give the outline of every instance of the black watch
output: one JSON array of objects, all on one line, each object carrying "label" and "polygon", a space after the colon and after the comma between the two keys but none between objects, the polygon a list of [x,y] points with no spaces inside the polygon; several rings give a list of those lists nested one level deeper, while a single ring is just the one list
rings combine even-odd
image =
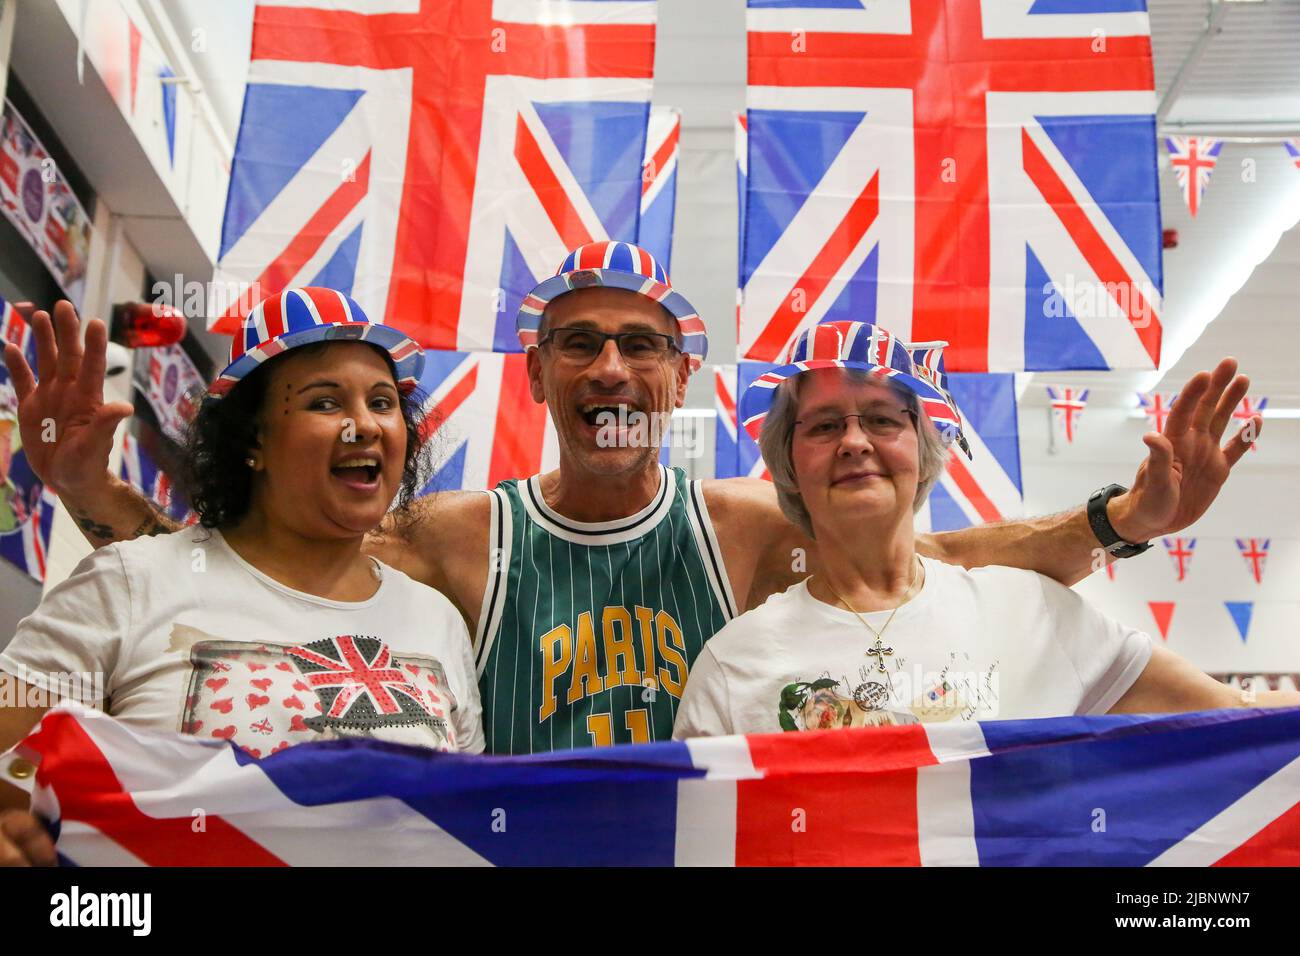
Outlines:
[{"label": "black watch", "polygon": [[1087,514],[1090,526],[1099,542],[1103,545],[1106,552],[1118,558],[1127,558],[1143,553],[1151,547],[1151,542],[1131,543],[1122,539],[1112,526],[1107,513],[1108,502],[1116,496],[1129,490],[1118,484],[1111,484],[1098,489],[1092,493],[1087,502]]}]

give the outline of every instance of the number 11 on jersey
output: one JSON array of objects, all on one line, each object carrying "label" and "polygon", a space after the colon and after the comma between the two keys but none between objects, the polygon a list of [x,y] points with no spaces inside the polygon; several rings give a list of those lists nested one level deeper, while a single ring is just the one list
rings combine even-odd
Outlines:
[{"label": "number 11 on jersey", "polygon": [[[586,725],[594,746],[613,746],[612,721],[612,714],[590,714],[586,719]],[[648,714],[645,708],[626,710],[624,723],[631,736],[631,743],[650,743]]]}]

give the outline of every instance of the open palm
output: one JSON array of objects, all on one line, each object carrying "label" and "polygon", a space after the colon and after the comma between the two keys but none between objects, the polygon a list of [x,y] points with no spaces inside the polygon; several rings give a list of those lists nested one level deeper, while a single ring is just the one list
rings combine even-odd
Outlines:
[{"label": "open palm", "polygon": [[62,300],[55,305],[53,321],[47,312],[37,310],[30,319],[36,341],[39,382],[17,345],[7,344],[3,355],[17,395],[20,433],[29,466],[46,485],[60,495],[103,479],[117,424],[134,412],[131,403],[104,401],[103,390],[106,363],[107,331],[103,322],[91,319],[86,328],[84,349],[81,341],[76,313],[71,303]]},{"label": "open palm", "polygon": [[1150,453],[1140,466],[1126,505],[1111,517],[1116,531],[1127,540],[1137,542],[1183,530],[1202,516],[1217,496],[1232,469],[1262,430],[1262,418],[1256,416],[1225,444],[1220,443],[1235,410],[1249,390],[1249,378],[1236,374],[1237,362],[1230,358],[1221,361],[1212,373],[1202,371],[1191,378],[1177,396],[1162,433],[1152,432],[1143,436]]}]

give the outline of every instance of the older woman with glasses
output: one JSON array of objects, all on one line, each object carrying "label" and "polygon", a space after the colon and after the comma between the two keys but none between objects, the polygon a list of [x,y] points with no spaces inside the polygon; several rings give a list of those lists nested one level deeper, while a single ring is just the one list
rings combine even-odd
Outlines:
[{"label": "older woman with glasses", "polygon": [[[884,330],[862,322],[834,322],[807,331],[796,341],[787,364],[759,378],[742,397],[740,416],[757,439],[786,516],[817,540],[819,564],[813,575],[731,622],[709,641],[693,666],[673,729],[675,738],[953,720],[1025,718],[1115,712],[1167,712],[1242,706],[1240,694],[1207,676],[1136,629],[1106,618],[1067,588],[1035,572],[999,567],[966,570],[917,556],[912,520],[945,466],[950,442],[961,440],[960,420],[941,375],[916,366],[911,352]],[[1300,694],[1260,693],[1254,702],[1267,706],[1300,705]]]}]

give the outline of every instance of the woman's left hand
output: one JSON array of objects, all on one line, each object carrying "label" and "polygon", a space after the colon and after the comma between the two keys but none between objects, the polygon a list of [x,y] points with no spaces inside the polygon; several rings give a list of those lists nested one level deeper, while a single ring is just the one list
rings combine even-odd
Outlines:
[{"label": "woman's left hand", "polygon": [[1126,541],[1141,542],[1185,529],[1203,515],[1219,493],[1232,468],[1262,431],[1262,417],[1255,416],[1223,446],[1219,445],[1233,414],[1250,387],[1246,375],[1236,375],[1237,361],[1227,357],[1210,373],[1202,371],[1193,376],[1178,394],[1162,433],[1150,432],[1142,437],[1150,452],[1140,466],[1130,491],[1111,500],[1108,512],[1113,528]]},{"label": "woman's left hand", "polygon": [[57,862],[55,847],[45,827],[37,817],[25,810],[7,810],[0,813],[0,867],[54,866]]}]

